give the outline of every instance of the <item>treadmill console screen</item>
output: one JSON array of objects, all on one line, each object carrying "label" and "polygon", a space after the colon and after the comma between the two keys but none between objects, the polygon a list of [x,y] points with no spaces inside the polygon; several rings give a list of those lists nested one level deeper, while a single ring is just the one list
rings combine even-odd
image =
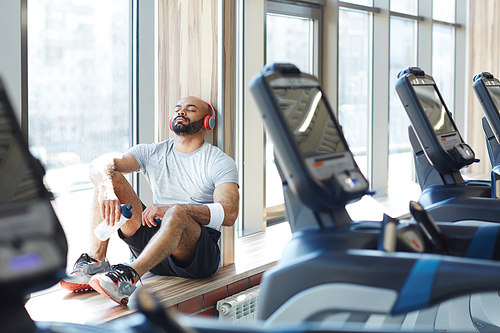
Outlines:
[{"label": "treadmill console screen", "polygon": [[415,85],[414,89],[419,100],[426,113],[427,117],[431,124],[436,134],[444,134],[449,133],[455,131],[455,130],[450,120],[448,113],[441,100],[433,85]]},{"label": "treadmill console screen", "polygon": [[341,207],[360,198],[367,192],[369,185],[357,166],[339,125],[318,80],[313,76],[299,71],[297,67],[291,64],[272,64],[265,67],[250,81],[250,89],[262,117],[266,133],[274,144],[276,160],[284,181],[301,201],[315,211],[327,211]]},{"label": "treadmill console screen", "polygon": [[413,147],[422,151],[434,169],[443,174],[452,174],[475,162],[475,155],[473,151],[463,140],[460,134],[432,76],[428,75],[421,69],[417,67],[409,67],[399,72],[396,84],[396,91],[411,122],[410,135],[415,134],[421,147]]},{"label": "treadmill console screen", "polygon": [[421,105],[435,133],[438,137],[442,146],[446,150],[453,149],[456,145],[461,143],[461,140],[451,120],[448,112],[434,86],[435,85],[413,85],[414,90]]},{"label": "treadmill console screen", "polygon": [[500,113],[500,86],[498,85],[486,85],[486,87],[490,95],[492,100],[496,107],[498,112]]},{"label": "treadmill console screen", "polygon": [[[334,121],[325,101],[323,92],[316,83],[310,86],[304,85],[308,79],[302,79],[300,85],[296,85],[295,79],[290,80],[280,78],[274,81],[270,81],[270,85],[281,112],[300,152],[309,170],[316,179],[322,181],[330,179],[339,170],[354,169],[354,162],[350,154],[344,154],[347,150],[347,145],[338,126]],[[342,179],[343,183],[347,181],[348,188],[356,189],[360,182],[356,177],[349,179]]]},{"label": "treadmill console screen", "polygon": [[485,116],[483,119],[483,128],[487,137],[488,146],[490,147],[490,139],[493,134],[496,139],[496,141],[500,143],[500,81],[488,72],[482,72],[473,77],[473,90],[483,111]]}]

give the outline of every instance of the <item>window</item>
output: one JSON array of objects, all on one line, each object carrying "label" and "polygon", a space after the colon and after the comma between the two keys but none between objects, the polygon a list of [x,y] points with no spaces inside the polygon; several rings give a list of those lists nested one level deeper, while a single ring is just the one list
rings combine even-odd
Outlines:
[{"label": "window", "polygon": [[[112,0],[104,2],[92,2],[49,0],[29,0],[28,6],[28,130],[30,151],[42,161],[47,171],[45,179],[47,186],[55,196],[54,207],[69,241],[69,264],[83,252],[88,251],[88,229],[93,191],[88,175],[90,161],[103,154],[116,151],[125,152],[132,143],[132,121],[131,2],[127,0]],[[114,251],[110,247],[110,257],[117,261],[128,257],[128,252],[123,242],[114,241],[112,247],[123,246],[126,250]]]},{"label": "window", "polygon": [[[266,22],[266,63],[284,62],[293,63],[303,72],[318,76],[319,62],[318,47],[319,33],[319,22],[321,18],[321,11],[317,8],[298,6],[280,3],[268,2]],[[265,147],[265,214],[268,225],[279,222],[284,221],[285,217],[282,183],[274,161],[274,146],[270,139],[266,136]]]},{"label": "window", "polygon": [[[404,68],[417,65],[417,34],[418,22],[416,18],[408,18],[392,15],[390,19],[390,53],[389,94],[389,134],[388,195],[397,195],[401,187],[408,188],[415,187],[415,172],[413,158],[413,153],[408,136],[408,128],[410,122],[397,94],[395,88],[398,73]],[[391,2],[391,11],[412,15],[417,15],[417,0],[412,1],[395,1]]]},{"label": "window", "polygon": [[456,40],[456,30],[461,26],[455,21],[456,11],[454,0],[425,2],[416,0],[392,1],[363,1],[340,1],[337,13],[338,21],[338,83],[337,87],[339,120],[343,127],[346,138],[360,167],[368,178],[376,195],[407,196],[412,193],[418,196],[419,190],[415,183],[412,151],[408,139],[408,127],[410,123],[395,91],[395,85],[399,71],[410,66],[418,66],[435,78],[446,101],[452,109],[455,102],[456,63],[455,58],[457,43],[465,45],[465,39]]},{"label": "window", "polygon": [[[262,197],[269,197],[270,179],[276,180],[276,194],[280,182],[271,166],[272,155],[268,148],[265,156],[267,160],[260,160],[257,152],[250,151],[260,144],[262,120],[252,115],[257,114],[247,89],[248,82],[262,67],[265,61],[288,59],[305,68],[307,51],[299,50],[304,60],[298,60],[291,55],[281,56],[274,55],[288,48],[289,32],[279,32],[272,21],[294,22],[294,29],[307,29],[305,17],[277,10],[278,6],[296,4],[296,8],[305,8],[310,2],[322,10],[320,31],[324,35],[312,49],[317,51],[323,70],[316,71],[313,65],[312,72],[320,78],[331,105],[335,106],[344,133],[357,162],[378,197],[389,196],[402,205],[398,213],[407,213],[408,199],[417,199],[421,191],[416,182],[413,161],[413,155],[408,138],[409,120],[395,91],[395,85],[398,72],[410,66],[417,66],[435,77],[446,101],[454,107],[457,125],[462,129],[465,123],[464,95],[465,89],[460,82],[466,82],[463,71],[456,68],[465,68],[465,33],[466,7],[455,5],[455,0],[438,1],[400,0],[396,1],[378,0],[327,1],[325,8],[316,4],[322,1],[268,1],[260,0],[245,4],[245,29],[253,34],[242,34],[243,56],[240,60],[244,75],[240,90],[242,97],[240,125],[247,128],[240,132],[242,139],[254,141],[252,147],[240,146],[245,161],[241,170],[245,177],[252,175],[242,186],[243,191],[248,191],[248,182],[255,188],[242,196],[244,210],[253,212],[256,221],[261,219],[260,211],[266,213],[265,207],[260,208],[254,204]],[[267,28],[280,37],[275,43],[279,46],[279,50],[274,49],[268,32],[266,49],[262,49],[263,62],[256,56],[260,46],[258,37],[261,33],[255,27],[267,23]],[[264,163],[269,167],[265,177],[256,174]],[[282,200],[281,195],[271,195],[276,202],[264,203],[271,207]],[[267,186],[257,190],[256,184],[260,182],[260,176]],[[267,3],[266,23],[260,16]],[[246,214],[240,214],[241,219],[248,221]],[[253,16],[246,16],[255,9]]]},{"label": "window", "polygon": [[434,21],[432,29],[433,38],[432,55],[432,74],[440,90],[442,97],[452,113],[454,109],[455,69],[455,0],[443,0],[441,1],[433,1],[433,19]]},{"label": "window", "polygon": [[338,49],[339,57],[338,86],[342,87],[338,91],[338,118],[344,129],[344,134],[360,170],[366,175],[368,174],[368,158],[369,142],[368,137],[369,133],[368,124],[371,108],[372,40],[372,13],[349,9],[340,8],[338,14],[339,22],[338,27],[339,41]]},{"label": "window", "polygon": [[[284,221],[284,211],[282,185],[273,162],[272,142],[267,144],[261,119],[248,89],[249,82],[254,75],[258,73],[267,62],[285,61],[294,63],[302,70],[317,75],[321,81],[322,29],[323,9],[316,1],[303,1],[291,2],[258,0],[252,1],[236,2],[236,41],[237,45],[236,64],[237,71],[236,84],[236,107],[238,111],[236,115],[237,132],[236,137],[236,160],[240,172],[241,200],[241,208],[237,225],[238,235],[242,236],[264,230],[268,222]],[[262,12],[268,13],[263,17]],[[296,33],[301,38],[296,38]]]}]

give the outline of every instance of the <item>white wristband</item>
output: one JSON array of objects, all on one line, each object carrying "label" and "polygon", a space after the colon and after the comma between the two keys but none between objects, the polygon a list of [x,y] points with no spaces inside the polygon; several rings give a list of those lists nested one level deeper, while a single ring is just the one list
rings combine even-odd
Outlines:
[{"label": "white wristband", "polygon": [[224,220],[225,215],[224,210],[221,204],[219,203],[213,203],[209,204],[204,204],[209,208],[210,212],[210,222],[206,226],[211,228],[218,229],[222,224]]}]

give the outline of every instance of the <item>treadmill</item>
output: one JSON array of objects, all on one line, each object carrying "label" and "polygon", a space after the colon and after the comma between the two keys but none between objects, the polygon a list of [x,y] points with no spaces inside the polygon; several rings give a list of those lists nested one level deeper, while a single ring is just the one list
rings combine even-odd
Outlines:
[{"label": "treadmill", "polygon": [[488,72],[482,72],[473,77],[473,90],[477,98],[484,113],[482,120],[482,125],[485,136],[489,158],[492,166],[491,177],[491,181],[492,190],[496,197],[500,197],[500,147],[500,81]]},{"label": "treadmill", "polygon": [[491,222],[500,222],[500,202],[496,197],[491,181],[483,181],[479,180],[465,181],[461,175],[460,170],[478,161],[472,149],[462,138],[449,110],[446,105],[433,78],[418,67],[410,67],[398,73],[398,80],[396,84],[396,90],[411,122],[409,129],[409,136],[413,151],[418,180],[422,190],[419,202],[437,221],[452,221],[475,220]]},{"label": "treadmill", "polygon": [[266,132],[275,145],[275,156],[281,172],[286,202],[292,197],[295,207],[286,206],[290,223],[302,223],[299,218],[312,218],[302,228],[296,228],[277,265],[263,274],[257,317],[268,326],[320,322],[325,328],[344,329],[359,329],[427,331],[449,330],[477,332],[478,327],[493,327],[492,323],[483,320],[482,312],[472,308],[470,294],[498,290],[498,281],[500,249],[497,239],[499,225],[467,226],[451,223],[436,223],[418,203],[412,202],[410,208],[416,220],[398,221],[386,215],[382,221],[352,221],[345,209],[345,205],[362,197],[368,191],[368,184],[355,162],[332,110],[316,77],[303,73],[292,64],[273,64],[263,68],[250,82],[250,89],[262,118]]},{"label": "treadmill", "polygon": [[27,313],[24,307],[25,298],[29,293],[52,286],[65,276],[67,249],[66,238],[52,207],[50,194],[43,185],[44,170],[40,163],[30,155],[3,85],[0,80],[0,271],[0,292],[2,299],[0,306],[0,320],[3,332],[28,331],[36,330],[36,326]]}]

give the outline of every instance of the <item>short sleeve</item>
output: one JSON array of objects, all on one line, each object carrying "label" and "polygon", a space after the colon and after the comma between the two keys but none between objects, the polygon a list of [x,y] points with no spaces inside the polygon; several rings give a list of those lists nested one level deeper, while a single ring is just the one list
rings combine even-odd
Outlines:
[{"label": "short sleeve", "polygon": [[232,158],[225,154],[221,154],[217,159],[214,164],[212,168],[214,185],[216,187],[221,184],[231,182],[236,183],[239,187],[239,178],[237,169],[236,164]]},{"label": "short sleeve", "polygon": [[138,163],[140,167],[141,172],[145,173],[146,168],[147,170],[147,165],[149,160],[155,149],[155,145],[153,144],[149,145],[145,144],[139,144],[129,149],[128,152],[132,154]]}]

